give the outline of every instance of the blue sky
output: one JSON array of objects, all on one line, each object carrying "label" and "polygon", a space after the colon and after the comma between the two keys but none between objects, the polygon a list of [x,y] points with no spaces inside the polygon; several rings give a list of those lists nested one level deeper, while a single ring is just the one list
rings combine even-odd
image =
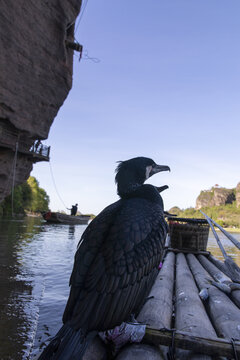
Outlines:
[{"label": "blue sky", "polygon": [[[240,52],[239,43],[240,25],[239,20],[240,4],[238,0],[225,1],[213,0],[150,0],[146,2],[133,0],[117,2],[112,0],[96,1],[89,0],[75,35],[84,48],[84,57],[79,63],[77,53],[74,59],[73,87],[53,123],[46,144],[51,145],[51,166],[58,191],[65,205],[69,207],[76,202],[83,213],[99,213],[105,206],[118,199],[114,181],[116,161],[138,156],[152,157],[156,163],[170,165],[171,173],[159,173],[147,181],[156,185],[168,184],[170,188],[162,194],[166,210],[176,205],[182,208],[193,206],[200,190],[209,188],[216,184],[226,187],[235,187],[240,180],[240,149],[239,145],[240,131]],[[50,206],[52,210],[64,210],[64,206],[58,196],[54,187],[48,163],[37,163],[32,173],[51,197]],[[99,59],[98,64],[86,58],[86,53],[90,57]]]}]

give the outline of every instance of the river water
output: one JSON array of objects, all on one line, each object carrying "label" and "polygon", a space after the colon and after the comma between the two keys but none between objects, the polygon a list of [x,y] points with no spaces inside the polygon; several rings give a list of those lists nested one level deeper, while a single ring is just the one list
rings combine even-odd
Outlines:
[{"label": "river water", "polygon": [[[72,268],[74,255],[77,244],[86,226],[82,225],[48,225],[38,218],[29,217],[23,220],[1,221],[0,226],[0,312],[0,359],[23,360],[31,359],[41,350],[49,336],[54,335],[61,325],[61,318],[69,293],[68,283]],[[236,260],[240,267],[240,252],[225,237],[221,237],[225,248]],[[209,250],[217,257],[221,259],[221,253],[216,244],[214,237],[210,233],[209,242]],[[233,234],[240,242],[240,233]]]}]

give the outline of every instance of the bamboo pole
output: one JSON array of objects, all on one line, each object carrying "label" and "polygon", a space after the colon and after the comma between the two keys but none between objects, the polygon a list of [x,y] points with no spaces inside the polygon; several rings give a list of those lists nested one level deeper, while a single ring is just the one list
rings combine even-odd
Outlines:
[{"label": "bamboo pole", "polygon": [[[209,338],[192,335],[191,334],[178,331],[176,331],[174,335],[174,342],[176,347],[187,350],[192,350],[197,353],[201,352],[208,355],[215,356],[221,356],[229,358],[234,358],[234,353],[232,343],[229,339],[215,338]],[[172,342],[172,331],[165,329],[161,330],[147,327],[146,332],[144,339],[146,342],[153,343],[157,345],[161,344],[163,345],[170,346]],[[240,356],[240,344],[239,340],[234,343],[237,355]]]},{"label": "bamboo pole", "polygon": [[[138,322],[154,327],[162,328],[163,327],[170,328],[171,326],[173,305],[172,303],[173,293],[174,277],[175,255],[174,253],[168,252],[164,261],[163,266],[159,273],[146,301],[137,318]],[[129,345],[125,348],[121,350],[116,359],[117,360],[131,360],[137,358],[140,360],[157,360],[166,358],[164,355],[168,349],[160,349],[153,346],[150,348],[146,348],[146,345],[142,343],[138,345],[135,344]]]},{"label": "bamboo pole", "polygon": [[185,257],[183,254],[178,254],[176,261],[176,285],[175,294],[176,298],[175,305],[175,328],[178,330],[182,330],[185,332],[190,332],[194,335],[203,336],[216,337],[216,333],[207,315],[204,307],[202,302],[199,297],[199,292],[192,274]]},{"label": "bamboo pole", "polygon": [[232,235],[223,228],[212,219],[211,218],[211,222],[220,229],[225,236],[239,249],[240,249],[240,242],[235,239]]},{"label": "bamboo pole", "polygon": [[205,303],[207,311],[218,336],[228,338],[240,339],[240,313],[238,308],[231,300],[227,295],[217,288],[211,284],[214,279],[209,275],[206,276],[206,271],[199,262],[194,255],[190,254],[187,257],[188,262],[197,284],[199,289],[206,288],[208,289],[208,295],[209,293],[208,301]]},{"label": "bamboo pole", "polygon": [[[236,305],[240,308],[240,284],[236,283],[230,283],[229,285],[232,291],[230,295],[230,297]],[[210,263],[214,265],[217,268],[223,273],[226,275],[228,275],[228,274],[230,275],[226,277],[228,277],[232,275],[228,273],[228,269],[226,268],[225,264],[211,255],[208,258]]]},{"label": "bamboo pole", "polygon": [[[176,284],[175,295],[176,299],[175,304],[175,328],[178,330],[183,330],[184,332],[188,332],[192,335],[213,337],[217,337],[216,333],[207,315],[204,307],[198,293],[198,290],[184,255],[179,253],[176,258]],[[177,359],[183,359],[192,358],[193,356],[192,352],[176,349],[176,355]],[[211,358],[200,353],[194,355],[194,359],[202,359],[206,360]]]},{"label": "bamboo pole", "polygon": [[[164,355],[161,354],[159,350],[156,345],[150,344],[152,345],[144,344],[132,344],[127,346],[120,352],[116,358],[116,360],[136,360],[134,359],[143,360],[163,360],[165,359]],[[100,359],[95,359],[98,360]]]},{"label": "bamboo pole", "polygon": [[222,283],[228,284],[232,282],[230,278],[225,274],[217,267],[204,256],[200,254],[200,255],[197,256],[198,259],[207,272],[214,278],[214,280],[219,282]]},{"label": "bamboo pole", "polygon": [[208,289],[213,279],[210,275],[202,266],[197,259],[193,254],[189,254],[186,256],[189,266],[194,278],[199,290],[206,288]]},{"label": "bamboo pole", "polygon": [[[234,290],[233,289],[230,295],[231,298],[238,307],[239,309],[240,307],[240,290],[238,289]],[[231,288],[232,290],[232,287]]]},{"label": "bamboo pole", "polygon": [[159,273],[149,295],[149,299],[146,301],[137,318],[139,322],[155,327],[161,328],[163,327],[170,328],[172,319],[172,300],[173,296],[174,274],[175,256],[172,252],[168,252],[165,259],[163,263],[163,267]]},{"label": "bamboo pole", "polygon": [[230,276],[233,281],[240,282],[240,269],[238,266],[230,256],[228,256],[217,234],[212,223],[212,219],[209,218],[205,213],[200,210],[200,211],[205,217],[210,226],[213,233],[216,239],[218,245],[222,253],[225,260],[225,264],[228,269],[231,276]]},{"label": "bamboo pole", "polygon": [[214,235],[218,245],[224,257],[225,260],[226,258],[227,260],[228,256],[218,236],[212,224],[211,220],[205,213],[200,210],[200,211],[205,217],[208,223],[209,224]]},{"label": "bamboo pole", "polygon": [[211,253],[208,251],[203,251],[188,249],[181,249],[173,248],[169,247],[168,250],[169,251],[173,252],[177,254],[178,253],[182,253],[186,254],[190,253],[198,255],[197,254],[207,255],[207,256]]},{"label": "bamboo pole", "polygon": [[215,258],[214,256],[210,254],[208,258],[211,262],[212,263],[220,270],[231,279],[231,274],[226,266],[224,262],[220,261],[220,260]]}]

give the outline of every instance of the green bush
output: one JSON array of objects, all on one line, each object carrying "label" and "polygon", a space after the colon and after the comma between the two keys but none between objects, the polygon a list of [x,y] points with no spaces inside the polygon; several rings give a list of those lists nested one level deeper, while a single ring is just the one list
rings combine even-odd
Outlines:
[{"label": "green bush", "polygon": [[[40,188],[38,181],[34,177],[30,176],[27,182],[15,187],[13,192],[13,205],[12,203],[12,194],[7,197],[0,205],[0,216],[10,216],[12,213],[17,214],[25,214],[26,211],[35,213],[38,212],[47,211],[49,203],[49,197],[44,189]],[[12,210],[12,205],[14,206]]]},{"label": "green bush", "polygon": [[39,182],[33,177],[31,175],[27,181],[27,183],[31,190],[32,194],[32,199],[30,203],[25,209],[31,212],[40,212],[47,211],[48,209],[49,201],[49,197],[44,189],[40,188],[39,186]]}]

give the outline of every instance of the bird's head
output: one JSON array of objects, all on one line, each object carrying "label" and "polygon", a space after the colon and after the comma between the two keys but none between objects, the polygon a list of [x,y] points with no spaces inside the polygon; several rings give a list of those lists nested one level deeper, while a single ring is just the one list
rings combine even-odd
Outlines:
[{"label": "bird's head", "polygon": [[163,171],[170,171],[170,167],[163,165],[157,165],[152,159],[144,157],[138,157],[125,161],[120,161],[118,166],[116,170],[116,175],[115,180],[117,184],[118,190],[118,194],[121,196],[128,193],[133,191],[144,183],[148,178],[157,173]]}]

